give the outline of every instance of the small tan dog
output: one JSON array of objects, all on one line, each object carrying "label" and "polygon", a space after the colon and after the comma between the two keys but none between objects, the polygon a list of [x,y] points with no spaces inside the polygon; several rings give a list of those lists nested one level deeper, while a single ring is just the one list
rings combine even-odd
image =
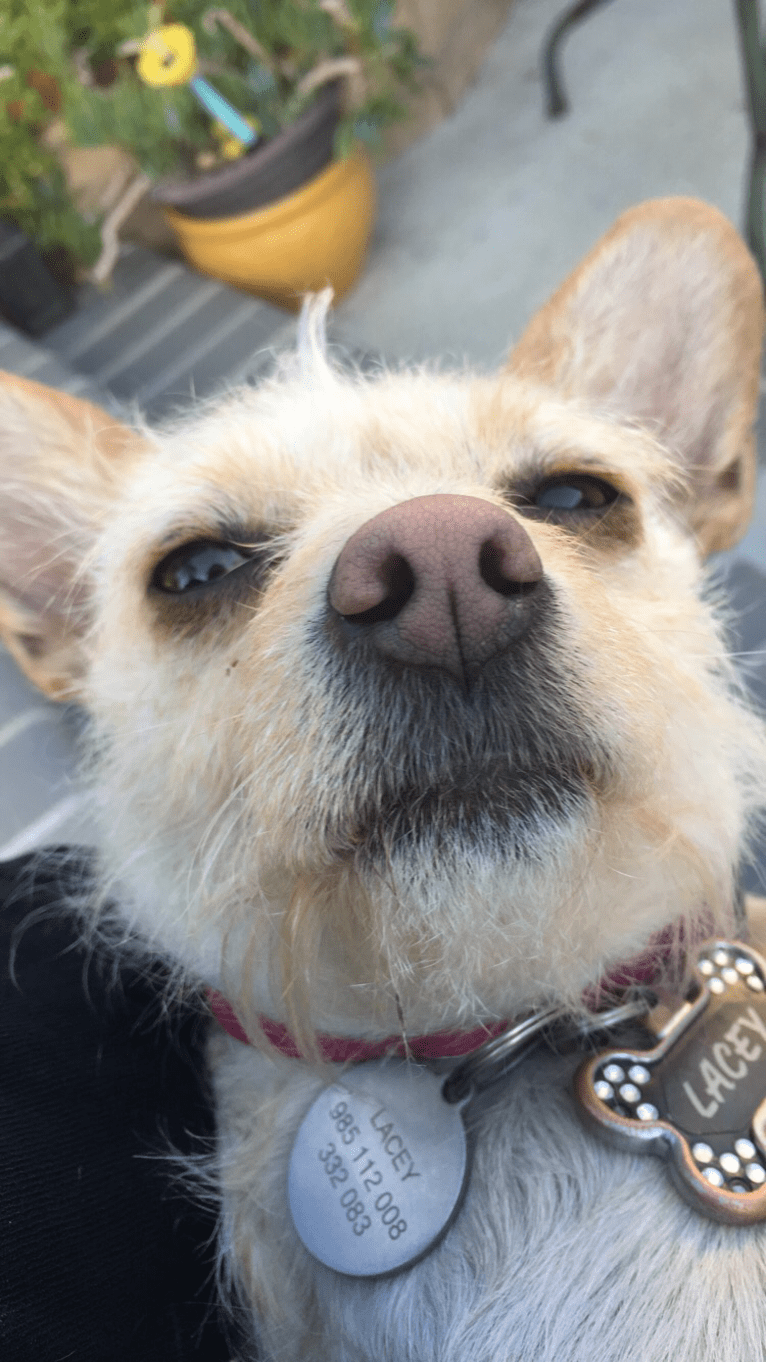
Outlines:
[{"label": "small tan dog", "polygon": [[[167,959],[179,984],[212,987],[225,995],[254,1044],[242,1044],[211,1021],[209,1056],[219,1114],[220,1264],[247,1308],[262,1357],[285,1362],[747,1362],[766,1357],[766,1229],[716,1225],[680,1201],[659,1160],[611,1150],[580,1125],[570,1093],[574,1059],[543,1053],[488,1089],[473,1115],[475,1158],[465,1201],[445,1237],[415,1265],[387,1278],[357,1279],[316,1263],[297,1238],[287,1207],[287,1158],[304,1114],[339,1067],[318,1062],[315,1034],[366,1041],[470,1032],[553,1002],[581,1010],[583,993],[670,928],[676,942],[702,921],[732,931],[735,875],[755,813],[766,800],[766,755],[761,724],[737,693],[713,610],[703,597],[700,557],[733,544],[748,519],[754,484],[753,436],[763,316],[759,275],[734,230],[714,209],[689,199],[663,199],[626,213],[535,318],[499,376],[398,372],[363,378],[336,371],[324,352],[322,299],[305,311],[296,352],[263,387],[234,394],[167,432],[127,431],[89,406],[8,376],[0,390],[0,617],[3,639],[28,676],[50,695],[79,697],[93,716],[90,764],[99,828],[100,899],[89,910],[100,930]],[[275,1052],[263,1038],[288,1027],[307,1060]]]}]

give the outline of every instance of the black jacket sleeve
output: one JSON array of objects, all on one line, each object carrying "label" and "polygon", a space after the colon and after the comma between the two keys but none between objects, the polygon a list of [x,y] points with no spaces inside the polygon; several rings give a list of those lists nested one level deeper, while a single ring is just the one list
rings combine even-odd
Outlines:
[{"label": "black jacket sleeve", "polygon": [[163,1154],[170,1142],[177,1150],[199,1152],[213,1135],[213,1116],[200,1056],[203,1026],[198,1007],[177,1011],[171,1021],[162,1019],[159,982],[87,956],[78,943],[77,926],[62,904],[88,877],[87,855],[53,853],[0,864],[0,1357],[11,1362],[225,1362],[236,1351],[217,1310],[213,1280],[214,1220],[177,1186]]}]

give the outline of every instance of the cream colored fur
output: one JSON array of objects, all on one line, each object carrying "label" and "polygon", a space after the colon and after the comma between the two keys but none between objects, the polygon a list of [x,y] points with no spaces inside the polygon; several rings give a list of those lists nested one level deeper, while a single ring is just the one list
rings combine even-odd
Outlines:
[{"label": "cream colored fur", "polygon": [[[741,698],[700,557],[735,540],[747,521],[754,483],[753,434],[763,316],[758,273],[733,229],[713,208],[684,199],[658,201],[626,213],[531,324],[504,371],[492,377],[424,370],[365,378],[337,371],[323,352],[323,299],[304,315],[297,351],[262,388],[235,393],[165,432],[127,432],[102,415],[7,376],[0,388],[0,631],[22,667],[48,693],[78,695],[94,719],[88,757],[99,833],[100,896],[85,912],[93,931],[168,960],[178,984],[223,988],[257,1043],[247,1048],[211,1027],[209,1054],[218,1110],[219,1150],[200,1172],[221,1198],[221,1277],[233,1283],[268,1360],[311,1362],[744,1362],[766,1355],[766,1232],[710,1225],[679,1201],[658,1161],[609,1152],[580,1128],[572,1106],[570,1062],[539,1057],[481,1099],[475,1168],[465,1206],[442,1244],[414,1268],[389,1281],[352,1282],[314,1264],[295,1237],[285,1205],[286,1160],[298,1122],[329,1073],[320,1066],[273,1056],[258,1037],[258,1013],[287,1022],[309,1048],[313,1030],[370,1037],[468,1027],[556,999],[578,1007],[583,989],[644,948],[655,930],[706,916],[730,930],[735,872],[766,796],[766,750],[761,723]],[[539,685],[498,697],[486,732],[529,733],[516,715],[535,716],[534,737],[509,741],[508,768],[556,770],[567,744],[586,754],[585,797],[523,821],[523,846],[499,841],[489,808],[470,836],[438,822],[428,837],[387,843],[384,870],[368,853],[368,826],[386,762],[427,789],[472,756],[459,699],[446,702],[450,725],[421,730],[411,700],[344,669],[322,631],[329,578],[346,541],[373,516],[407,499],[440,492],[488,500],[521,520],[545,567],[557,618],[535,664]],[[177,545],[220,536],[222,522],[270,537],[275,561],[261,588],[220,611],[175,613],[148,588],[154,567]],[[624,493],[626,515],[577,530],[524,515],[517,488],[561,471],[597,474]]]}]

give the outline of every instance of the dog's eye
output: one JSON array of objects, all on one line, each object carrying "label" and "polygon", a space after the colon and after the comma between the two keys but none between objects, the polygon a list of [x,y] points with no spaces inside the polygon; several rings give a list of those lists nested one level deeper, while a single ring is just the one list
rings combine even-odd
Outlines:
[{"label": "dog's eye", "polygon": [[531,479],[508,480],[502,491],[515,511],[526,518],[559,528],[566,533],[581,537],[593,549],[635,545],[640,541],[641,525],[638,508],[629,494],[603,477],[580,471],[561,471],[535,481]]},{"label": "dog's eye", "polygon": [[161,591],[174,594],[182,594],[196,588],[207,586],[221,578],[227,576],[252,560],[253,553],[229,543],[204,540],[198,540],[176,548],[159,563],[152,576],[151,585]]},{"label": "dog's eye", "polygon": [[567,474],[553,477],[542,483],[528,499],[535,508],[562,513],[600,511],[614,503],[621,495],[613,485],[592,475]]},{"label": "dog's eye", "polygon": [[536,485],[530,485],[508,489],[507,494],[515,509],[531,517],[560,523],[566,525],[602,517],[616,502],[629,507],[630,501],[619,489],[604,479],[591,474],[562,472],[546,478]]}]

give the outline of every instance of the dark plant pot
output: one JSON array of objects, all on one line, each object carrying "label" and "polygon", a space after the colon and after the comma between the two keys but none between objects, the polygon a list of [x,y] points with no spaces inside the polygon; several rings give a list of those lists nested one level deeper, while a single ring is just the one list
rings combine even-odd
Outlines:
[{"label": "dark plant pot", "polygon": [[322,89],[314,103],[289,127],[229,165],[186,181],[162,180],[153,188],[151,196],[154,200],[191,218],[204,219],[227,218],[250,212],[285,197],[320,173],[332,161],[334,136],[340,115],[341,86],[339,82],[332,82]]},{"label": "dark plant pot", "polygon": [[74,309],[75,303],[71,290],[63,286],[54,276],[32,242],[11,222],[0,220],[0,315],[31,336],[40,336],[67,317]]}]

